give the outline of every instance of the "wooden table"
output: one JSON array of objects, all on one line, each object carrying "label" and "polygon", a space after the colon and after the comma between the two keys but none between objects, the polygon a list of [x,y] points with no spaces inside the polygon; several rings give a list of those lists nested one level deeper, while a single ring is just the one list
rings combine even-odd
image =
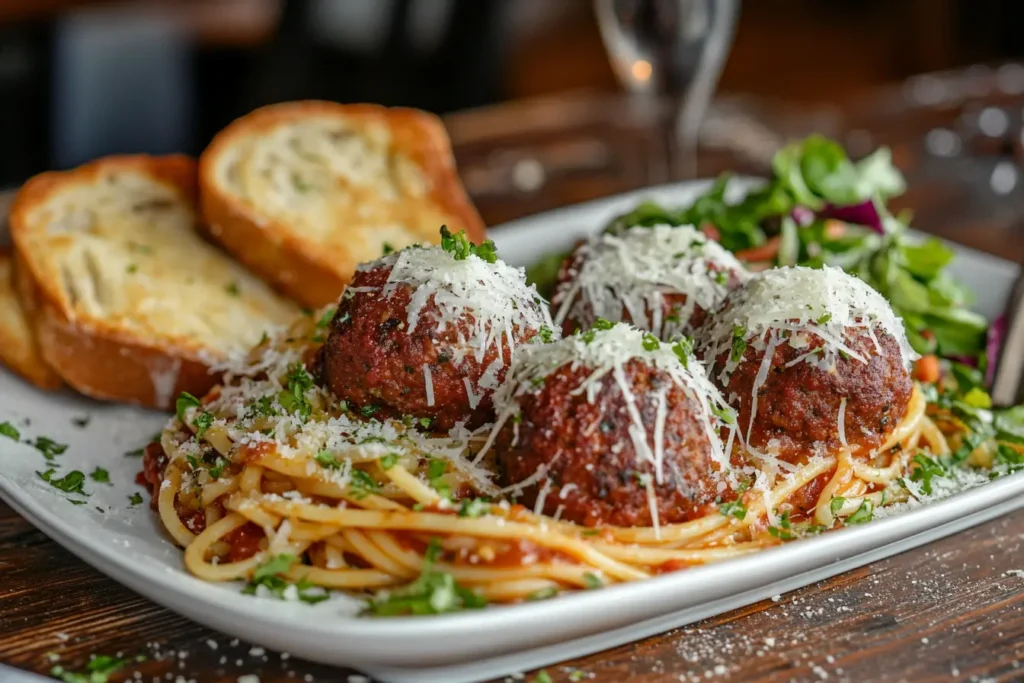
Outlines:
[{"label": "wooden table", "polygon": [[[1024,510],[927,546],[747,608],[607,652],[547,668],[553,681],[579,680],[653,682],[713,680],[800,681],[1024,681],[1024,514]],[[859,106],[791,117],[784,108],[735,103],[735,111],[752,111],[771,128],[797,136],[803,123],[839,136],[856,149],[883,142],[891,145],[912,186],[905,203],[917,210],[917,226],[1019,261],[1024,257],[1024,191],[1017,170],[1024,69],[942,75],[886,91]],[[54,651],[68,669],[83,665],[91,654],[147,655],[148,660],[129,669],[147,680],[233,681],[245,674],[257,674],[262,682],[366,680],[348,672],[257,649],[206,629],[151,603],[83,564],[6,507],[0,507],[0,661],[39,672],[51,669],[46,654]],[[646,125],[649,113],[619,97],[582,95],[458,114],[448,120],[465,179],[489,223],[662,180],[657,142]],[[732,168],[756,172],[765,162],[761,156],[720,149],[706,153],[701,160],[704,174]],[[1006,106],[1008,128],[1000,134],[985,107]],[[751,132],[741,120],[725,141],[750,138]],[[959,153],[947,157],[952,138],[959,139]],[[947,99],[936,99],[937,85],[944,85]],[[717,114],[723,121],[730,110],[724,106]]]}]

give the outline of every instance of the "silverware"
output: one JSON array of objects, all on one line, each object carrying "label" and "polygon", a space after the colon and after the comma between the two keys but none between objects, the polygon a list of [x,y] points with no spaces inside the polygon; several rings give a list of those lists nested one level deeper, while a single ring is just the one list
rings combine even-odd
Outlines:
[{"label": "silverware", "polygon": [[991,393],[993,403],[998,406],[1010,406],[1024,402],[1024,274],[1022,274],[1014,285],[1005,314],[1006,331],[998,358]]}]

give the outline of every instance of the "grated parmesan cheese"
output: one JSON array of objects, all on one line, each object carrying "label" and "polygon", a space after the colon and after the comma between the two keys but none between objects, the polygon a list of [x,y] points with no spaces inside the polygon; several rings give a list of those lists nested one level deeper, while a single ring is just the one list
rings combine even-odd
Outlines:
[{"label": "grated parmesan cheese", "polygon": [[[734,428],[721,417],[730,413],[724,398],[707,376],[702,366],[691,354],[685,367],[669,344],[660,344],[655,348],[645,347],[645,333],[631,325],[620,323],[607,330],[594,330],[588,333],[589,341],[578,334],[550,344],[525,346],[513,364],[506,382],[495,394],[498,417],[485,446],[477,458],[478,462],[494,442],[503,424],[520,411],[518,398],[542,390],[543,379],[562,367],[585,368],[591,372],[573,393],[586,396],[589,402],[597,401],[602,379],[610,375],[621,392],[630,418],[629,435],[639,460],[650,464],[657,482],[663,482],[665,475],[665,419],[670,408],[667,404],[667,387],[655,394],[657,412],[652,424],[645,423],[637,405],[636,397],[622,369],[629,361],[638,360],[662,371],[694,400],[703,429],[711,445],[711,457],[719,466],[719,473],[734,477],[720,434]],[[538,482],[544,477],[547,468],[543,467],[530,477],[509,489],[521,490]],[[653,495],[653,484],[648,491]],[[657,506],[649,501],[654,511]]]},{"label": "grated parmesan cheese", "polygon": [[[848,346],[845,340],[851,330],[861,330],[872,336],[877,351],[881,349],[874,331],[878,328],[897,342],[904,367],[909,371],[912,363],[918,356],[909,345],[903,324],[884,297],[866,283],[838,268],[826,266],[821,269],[801,267],[781,267],[761,272],[730,294],[723,308],[703,326],[698,342],[705,358],[713,359],[732,350],[736,329],[742,329],[744,342],[755,348],[764,348],[765,340],[771,333],[780,338],[784,336],[794,349],[809,348],[811,337],[819,337],[824,343],[823,352],[810,352],[801,357],[801,361],[815,364],[825,370],[833,369],[841,354],[864,364],[869,360]],[[719,377],[724,384],[740,362],[730,358],[723,367]]]},{"label": "grated parmesan cheese", "polygon": [[[652,227],[636,227],[617,235],[602,234],[581,245],[574,254],[579,270],[572,282],[564,284],[555,296],[560,303],[554,321],[560,326],[569,318],[588,329],[600,317],[616,323],[628,318],[636,325],[666,341],[692,332],[690,320],[695,310],[714,311],[728,293],[731,281],[744,282],[749,276],[743,265],[729,252],[698,230],[690,226],[674,227],[663,225]],[[666,315],[666,295],[682,300]]]}]

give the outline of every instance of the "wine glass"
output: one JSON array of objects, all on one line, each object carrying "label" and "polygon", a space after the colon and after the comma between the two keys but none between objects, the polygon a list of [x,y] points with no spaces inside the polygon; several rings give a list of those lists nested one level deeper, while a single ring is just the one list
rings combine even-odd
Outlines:
[{"label": "wine glass", "polygon": [[[626,89],[638,97],[657,117],[661,130],[661,149],[664,161],[661,181],[692,177],[696,174],[696,150],[701,122],[707,110],[733,38],[740,0],[595,0],[595,10],[601,34],[617,77]],[[668,99],[669,113],[667,120],[662,113],[661,102]]]}]

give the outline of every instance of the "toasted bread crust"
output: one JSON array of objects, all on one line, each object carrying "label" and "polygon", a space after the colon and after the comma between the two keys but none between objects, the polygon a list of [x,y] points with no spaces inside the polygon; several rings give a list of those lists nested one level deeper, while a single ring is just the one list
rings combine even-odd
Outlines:
[{"label": "toasted bread crust", "polygon": [[30,224],[29,211],[68,186],[94,181],[100,174],[112,171],[134,171],[173,188],[182,200],[193,206],[196,193],[196,164],[185,156],[154,157],[140,156],[123,156],[105,158],[70,171],[44,173],[29,180],[16,197],[10,216],[11,235],[15,252],[15,283],[18,294],[31,321],[45,362],[73,388],[89,396],[161,409],[168,409],[182,390],[201,396],[219,381],[207,364],[218,359],[218,353],[205,348],[198,340],[179,338],[174,342],[153,338],[118,325],[114,320],[77,313],[59,289],[60,283],[43,276],[46,254],[35,253],[29,248],[31,233],[42,228]]},{"label": "toasted bread crust", "polygon": [[413,162],[430,182],[429,198],[444,214],[452,217],[452,230],[465,230],[472,241],[479,242],[485,238],[485,225],[468,197],[457,174],[449,140],[440,118],[418,110],[365,105],[347,105],[318,101],[302,101],[266,106],[238,119],[218,134],[200,158],[200,202],[205,224],[213,239],[219,242],[239,260],[292,298],[307,306],[316,307],[335,302],[359,263],[351,253],[341,249],[328,249],[298,234],[282,221],[272,221],[221,188],[216,175],[216,161],[246,137],[268,132],[281,125],[310,117],[337,116],[352,121],[384,124],[391,131],[390,149],[399,150]]},{"label": "toasted bread crust", "polygon": [[44,390],[55,390],[62,385],[61,379],[44,361],[38,347],[31,323],[26,312],[19,301],[14,286],[13,251],[9,248],[0,248],[0,360],[7,367],[31,383]]}]

